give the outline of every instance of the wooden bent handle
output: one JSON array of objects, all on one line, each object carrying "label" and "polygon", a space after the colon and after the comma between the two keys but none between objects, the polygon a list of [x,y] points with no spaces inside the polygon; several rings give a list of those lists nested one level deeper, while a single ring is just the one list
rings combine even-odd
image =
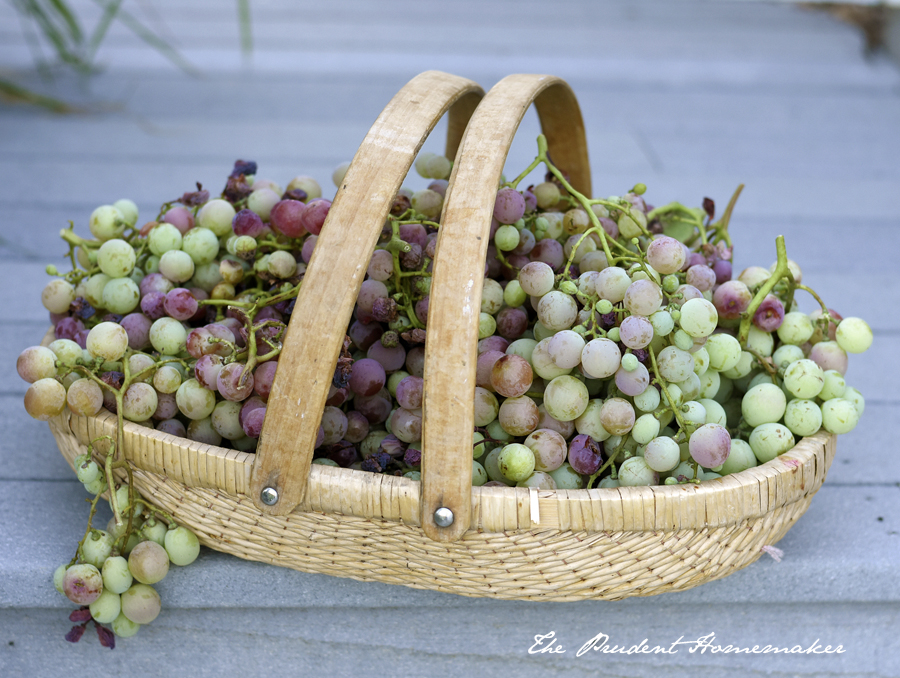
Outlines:
[{"label": "wooden bent handle", "polygon": [[[286,335],[251,476],[251,498],[260,511],[274,515],[287,515],[304,499],[318,429],[342,343],[368,263],[396,195],[426,137],[445,112],[449,111],[446,157],[453,158],[468,121],[484,92],[471,80],[432,70],[414,78],[393,97],[371,128],[357,152],[336,195],[303,280]],[[264,503],[260,494],[268,487],[267,497],[278,497],[273,504]]]},{"label": "wooden bent handle", "polygon": [[[450,180],[438,239],[429,304],[424,380],[421,525],[430,538],[442,541],[455,541],[469,528],[471,517],[472,442],[479,314],[486,256],[494,203],[501,174],[513,138],[524,113],[534,102],[553,163],[568,175],[574,188],[590,197],[591,184],[585,133],[580,109],[571,88],[560,78],[543,75],[510,75],[492,88],[480,103],[465,131]],[[454,518],[449,527],[438,527],[433,516],[438,508],[450,508]]]}]

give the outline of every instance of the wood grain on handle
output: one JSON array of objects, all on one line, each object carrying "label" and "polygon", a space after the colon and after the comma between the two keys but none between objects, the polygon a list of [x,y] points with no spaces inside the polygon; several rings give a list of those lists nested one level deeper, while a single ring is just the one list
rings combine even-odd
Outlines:
[{"label": "wood grain on handle", "polygon": [[[251,476],[251,498],[260,511],[274,515],[287,515],[304,500],[316,437],[337,360],[365,272],[393,200],[424,141],[438,120],[450,109],[447,142],[448,152],[454,154],[465,126],[484,90],[471,80],[430,70],[414,78],[396,94],[375,122],[357,152],[336,195],[303,281],[286,335]],[[270,506],[261,501],[260,492],[269,486],[278,492],[278,502]]]},{"label": "wood grain on handle", "polygon": [[[424,379],[421,525],[426,534],[434,540],[452,541],[461,537],[470,526],[475,383],[479,316],[487,246],[497,187],[513,137],[526,110],[534,102],[554,164],[569,176],[574,188],[589,196],[591,188],[585,132],[581,113],[571,88],[562,79],[544,75],[511,75],[500,82],[483,98],[465,131],[450,180],[442,216],[430,294]],[[434,521],[434,512],[440,507],[450,508],[455,518],[449,527],[439,527]]]}]

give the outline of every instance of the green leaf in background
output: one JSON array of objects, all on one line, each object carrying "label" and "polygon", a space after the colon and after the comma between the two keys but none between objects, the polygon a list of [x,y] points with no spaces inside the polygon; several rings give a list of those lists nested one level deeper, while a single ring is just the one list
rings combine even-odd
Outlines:
[{"label": "green leaf in background", "polygon": [[[64,0],[9,0],[21,18],[26,39],[33,52],[36,65],[43,70],[48,65],[44,60],[38,35],[52,48],[59,63],[82,73],[96,72],[95,57],[113,22],[118,21],[144,42],[149,45],[186,73],[199,76],[199,71],[191,64],[170,44],[123,7],[124,0],[92,0],[102,9],[102,13],[88,40],[78,16]],[[77,109],[63,102],[31,91],[5,78],[0,78],[0,95],[17,102],[38,106],[59,113],[70,112]],[[253,48],[250,4],[248,0],[237,0],[241,50],[245,60],[249,58]]]}]

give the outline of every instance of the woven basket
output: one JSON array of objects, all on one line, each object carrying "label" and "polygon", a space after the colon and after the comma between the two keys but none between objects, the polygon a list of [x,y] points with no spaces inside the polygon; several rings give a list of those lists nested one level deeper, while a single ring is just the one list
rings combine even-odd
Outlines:
[{"label": "woven basket", "polygon": [[[583,193],[591,190],[584,130],[576,99],[566,83],[552,76],[516,75],[507,77],[486,94],[469,79],[428,71],[410,81],[388,104],[366,137],[341,184],[309,265],[289,326],[256,455],[186,440],[126,422],[123,454],[134,466],[134,484],[142,495],[197,533],[203,545],[241,557],[306,571],[476,596],[534,600],[618,599],[685,589],[729,574],[758,559],[762,547],[777,542],[803,513],[823,482],[835,452],[835,437],[819,432],[767,464],[702,484],[565,491],[470,486],[478,311],[494,195],[512,138],[525,111],[534,103],[554,161]],[[456,158],[445,203],[430,296],[423,410],[423,463],[421,483],[405,478],[311,464],[316,434],[339,351],[366,268],[393,199],[428,133],[445,112],[449,114],[446,156]],[[105,411],[94,417],[80,417],[66,411],[48,423],[69,464],[97,437],[116,434],[116,417]],[[442,528],[434,521],[437,508],[452,510],[453,523]]]}]

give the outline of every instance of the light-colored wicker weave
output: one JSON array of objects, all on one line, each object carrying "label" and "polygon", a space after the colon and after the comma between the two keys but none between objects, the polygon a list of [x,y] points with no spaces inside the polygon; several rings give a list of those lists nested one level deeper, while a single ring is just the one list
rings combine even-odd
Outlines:
[{"label": "light-colored wicker weave", "polygon": [[[762,546],[776,543],[807,508],[834,458],[836,437],[821,433],[801,441],[793,450],[762,466],[699,485],[560,491],[513,488],[474,488],[458,481],[459,474],[470,484],[472,399],[463,399],[474,387],[470,317],[451,308],[453,297],[430,304],[426,389],[423,481],[310,464],[312,448],[302,446],[311,419],[284,405],[303,401],[302,413],[322,412],[315,392],[325,393],[317,381],[334,369],[317,363],[332,353],[327,342],[304,342],[295,320],[310,314],[294,312],[273,393],[259,452],[255,455],[184,440],[133,423],[125,424],[124,456],[132,462],[136,487],[143,496],[195,531],[204,545],[242,557],[301,570],[476,596],[537,600],[618,599],[685,589],[727,575],[759,558]],[[354,160],[354,165],[380,144],[395,174],[373,199],[375,223],[356,223],[365,215],[355,214],[353,228],[380,230],[390,198],[437,118],[450,108],[449,155],[460,145],[448,195],[435,270],[435,282],[462,245],[489,227],[491,205],[476,195],[479,177],[499,172],[516,126],[529,103],[535,100],[556,163],[568,162],[573,180],[590,190],[580,113],[566,84],[548,76],[511,76],[492,90],[476,108],[481,91],[471,81],[433,72],[415,78],[387,107]],[[95,438],[115,435],[116,417],[104,411],[92,419],[65,412],[48,423],[69,464]],[[355,295],[352,284],[329,302],[335,338],[342,339]],[[292,509],[259,510],[259,486],[275,484]],[[383,182],[379,167],[368,167],[349,175],[342,189],[373,190],[365,181]],[[440,366],[431,351],[445,339],[455,343],[457,364]],[[457,519],[445,534],[431,520],[435,506],[451,506]],[[326,249],[311,264],[303,286],[334,264]],[[484,247],[477,245],[475,258],[467,251],[461,281],[484,264]],[[343,224],[340,191],[315,253],[330,225],[334,232]],[[388,133],[400,119],[410,123],[407,143]],[[291,378],[298,361],[313,378],[303,383]],[[321,299],[303,299],[302,292],[296,309],[309,309]],[[434,313],[453,316],[443,333]],[[480,299],[480,281],[468,287],[470,299]],[[361,235],[356,247],[368,246],[371,233]],[[462,439],[446,438],[456,428],[466,432]],[[272,435],[271,420],[283,422]]]}]

